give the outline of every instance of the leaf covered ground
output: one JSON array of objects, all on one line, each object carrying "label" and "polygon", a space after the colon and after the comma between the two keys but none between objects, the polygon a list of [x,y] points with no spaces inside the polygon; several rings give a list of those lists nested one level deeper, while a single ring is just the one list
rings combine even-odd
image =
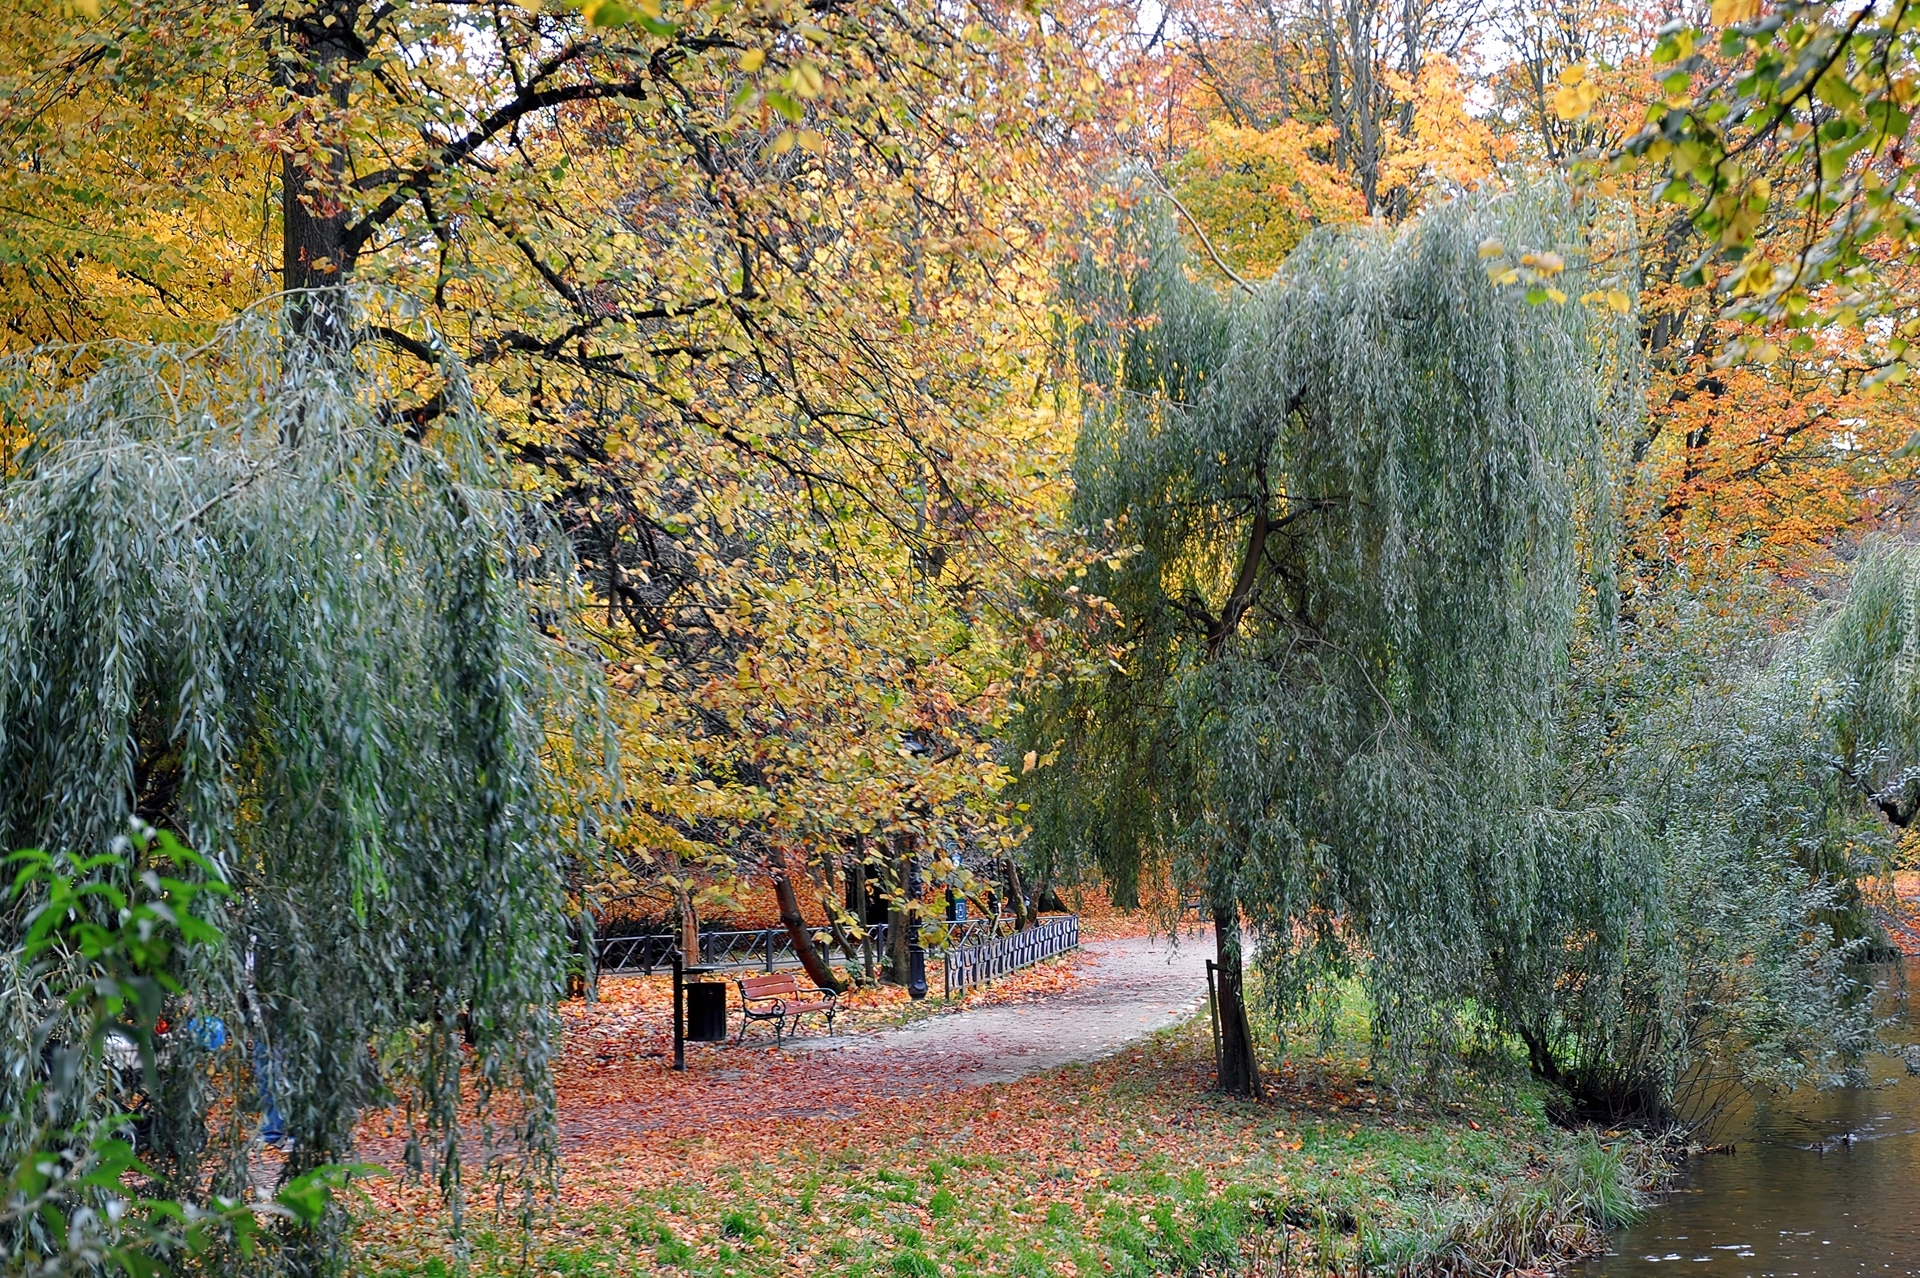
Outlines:
[{"label": "leaf covered ground", "polygon": [[[672,1073],[660,1051],[658,992],[640,982],[612,990],[597,1008],[571,1004],[559,1078],[564,1155],[561,1183],[529,1236],[504,1218],[474,1212],[465,1235],[465,1258],[475,1274],[682,1275],[721,1278],[793,1274],[945,1276],[1236,1273],[1250,1257],[1306,1256],[1318,1248],[1392,1263],[1434,1254],[1531,1194],[1537,1197],[1581,1157],[1573,1138],[1546,1125],[1537,1094],[1488,1083],[1454,1104],[1399,1097],[1376,1081],[1351,1043],[1322,1056],[1294,1053],[1272,1075],[1265,1103],[1231,1101],[1211,1091],[1211,1034],[1204,1016],[1098,1061],[986,1087],[961,1087],[917,1059],[909,1071],[887,1056],[696,1048],[687,1074]],[[446,1214],[425,1187],[377,1181],[360,1229],[361,1272],[397,1276],[453,1273],[463,1249],[449,1237]],[[1073,964],[1050,964],[996,988],[993,998],[1044,997],[1047,983],[1072,980]],[[1560,1245],[1591,1240],[1576,1222]]]}]

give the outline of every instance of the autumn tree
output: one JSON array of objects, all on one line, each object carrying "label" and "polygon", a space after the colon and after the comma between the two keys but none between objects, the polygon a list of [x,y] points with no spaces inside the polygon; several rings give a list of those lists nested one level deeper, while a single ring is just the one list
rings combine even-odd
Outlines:
[{"label": "autumn tree", "polygon": [[[1771,561],[1792,540],[1790,575],[1828,546],[1853,542],[1878,519],[1901,476],[1896,441],[1913,438],[1906,362],[1919,321],[1911,307],[1912,229],[1899,194],[1914,175],[1903,145],[1910,119],[1903,103],[1912,55],[1897,15],[1816,5],[1715,3],[1708,24],[1674,23],[1636,41],[1589,37],[1561,42],[1587,46],[1560,71],[1549,128],[1581,129],[1585,150],[1568,152],[1604,193],[1628,192],[1641,210],[1643,255],[1651,284],[1646,343],[1656,368],[1648,427],[1656,439],[1670,418],[1689,458],[1662,509],[1667,517],[1694,511],[1707,489],[1741,494],[1725,506],[1757,512],[1778,531],[1760,533],[1738,512],[1736,538],[1766,541]],[[1798,481],[1805,499],[1779,499]]]},{"label": "autumn tree", "polygon": [[1905,143],[1912,124],[1913,37],[1904,10],[1787,2],[1769,8],[1754,0],[1723,0],[1711,6],[1709,23],[1677,23],[1663,30],[1649,60],[1665,78],[1665,95],[1647,107],[1644,125],[1604,160],[1614,169],[1649,163],[1670,178],[1663,196],[1685,214],[1702,239],[1689,277],[1713,284],[1745,314],[1779,320],[1791,333],[1789,348],[1804,349],[1813,329],[1835,322],[1850,326],[1866,314],[1891,316],[1896,333],[1884,375],[1903,378],[1902,360],[1913,335],[1907,298],[1885,275],[1910,263],[1917,227],[1905,197],[1917,172]]},{"label": "autumn tree", "polygon": [[1276,273],[1287,256],[1315,226],[1350,224],[1364,216],[1364,200],[1341,172],[1320,155],[1332,137],[1326,126],[1314,131],[1288,119],[1263,130],[1211,123],[1206,134],[1169,169],[1174,197],[1205,239],[1199,264],[1249,280],[1265,280]]},{"label": "autumn tree", "polygon": [[1345,176],[1366,214],[1400,218],[1415,210],[1433,180],[1469,183],[1487,174],[1499,148],[1489,129],[1463,109],[1459,63],[1470,54],[1477,6],[1434,2],[1398,5],[1352,0],[1292,4],[1270,0],[1191,0],[1167,7],[1157,35],[1165,51],[1150,91],[1166,97],[1164,116],[1143,101],[1142,121],[1165,135],[1160,144],[1167,149],[1192,147],[1216,123],[1238,130],[1272,131],[1285,122],[1313,137],[1318,159]]},{"label": "autumn tree", "polygon": [[[1647,376],[1647,407],[1639,433],[1618,442],[1622,516],[1631,563],[1623,591],[1644,597],[1672,582],[1720,583],[1730,590],[1745,576],[1775,583],[1763,606],[1782,627],[1843,574],[1855,547],[1877,527],[1897,526],[1904,516],[1902,445],[1914,434],[1914,404],[1897,371],[1903,341],[1896,326],[1874,331],[1839,320],[1728,313],[1730,295],[1743,310],[1738,249],[1724,258],[1684,183],[1672,183],[1660,165],[1593,166],[1596,158],[1649,143],[1642,125],[1673,106],[1672,46],[1664,12],[1619,3],[1551,6],[1494,83],[1535,154],[1572,164],[1590,178],[1589,191],[1625,215],[1609,253],[1637,263],[1645,285],[1638,302]],[[1826,215],[1804,202],[1755,200],[1740,217],[1743,233],[1774,245],[1820,242]],[[1889,282],[1897,293],[1908,270],[1889,262]],[[1531,7],[1514,16],[1532,23]]]},{"label": "autumn tree", "polygon": [[[1049,26],[1018,6],[379,4],[345,1],[209,5],[196,0],[9,11],[9,87],[0,123],[21,163],[6,170],[6,201],[46,214],[9,223],[0,268],[20,304],[14,343],[194,331],[233,306],[278,289],[378,283],[374,314],[342,329],[336,295],[326,290],[294,298],[300,329],[381,351],[390,401],[384,410],[417,438],[430,439],[447,407],[443,353],[457,356],[516,463],[515,483],[559,514],[593,605],[584,614],[622,700],[628,828],[610,832],[623,881],[725,878],[734,848],[811,846],[823,835],[782,825],[779,793],[868,802],[823,736],[799,728],[816,715],[860,758],[904,767],[904,734],[939,738],[926,759],[974,758],[1005,679],[957,674],[1001,657],[908,656],[915,691],[865,694],[834,706],[794,707],[782,681],[811,694],[845,668],[901,674],[898,661],[929,637],[1020,632],[1017,590],[1005,587],[1052,552],[1040,546],[1057,502],[1047,493],[1058,443],[1020,424],[1044,347],[1047,249],[1073,199],[1088,115],[1082,50],[1102,38],[1098,13]],[[934,826],[982,805],[969,785],[891,787],[879,814],[840,809],[826,824],[926,824],[909,813],[942,809]],[[789,635],[832,636],[836,617],[879,620],[861,628],[862,665],[840,641],[799,650]],[[818,790],[791,761],[816,757],[823,772],[849,779]],[[981,717],[956,735],[952,704]],[[693,928],[692,894],[679,893],[683,930]]]}]

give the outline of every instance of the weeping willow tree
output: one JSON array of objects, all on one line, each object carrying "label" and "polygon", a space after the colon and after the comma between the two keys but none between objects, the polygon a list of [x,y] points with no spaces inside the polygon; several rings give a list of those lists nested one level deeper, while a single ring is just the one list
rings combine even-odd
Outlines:
[{"label": "weeping willow tree", "polygon": [[[140,1099],[142,1155],[174,1192],[250,1197],[249,1142],[264,1125],[290,1149],[286,1174],[353,1158],[355,1124],[371,1105],[403,1104],[412,1165],[433,1167],[458,1204],[463,1139],[517,1150],[522,1174],[538,1179],[553,1155],[552,1012],[564,962],[562,864],[584,836],[583,815],[556,804],[551,746],[594,717],[567,703],[580,673],[552,629],[567,612],[563,549],[503,487],[482,418],[449,365],[450,412],[423,438],[385,410],[378,378],[330,353],[310,354],[260,314],[193,350],[121,348],[80,384],[49,390],[53,352],[0,369],[0,410],[14,436],[32,441],[0,489],[0,847],[39,847],[71,864],[123,841],[133,818],[180,833],[233,890],[214,918],[229,943],[181,950],[157,1090]],[[9,1007],[0,1096],[0,1161],[13,1156],[49,1036],[60,1037],[59,971],[22,970],[17,955],[28,897],[0,917]],[[335,1268],[342,1255],[338,1220],[296,1238],[282,1258],[300,1271]],[[82,1110],[125,1104],[136,1079],[103,1062]],[[590,758],[598,743],[580,737],[558,753]]]},{"label": "weeping willow tree", "polygon": [[[1609,810],[1559,811],[1551,768],[1553,730],[1595,530],[1604,524],[1605,353],[1618,338],[1588,307],[1549,296],[1591,288],[1576,254],[1581,235],[1563,197],[1548,191],[1454,200],[1404,227],[1311,236],[1272,281],[1243,298],[1197,284],[1163,213],[1152,207],[1121,217],[1119,241],[1135,255],[1124,267],[1081,266],[1068,289],[1086,317],[1076,348],[1088,395],[1074,465],[1077,522],[1108,540],[1114,555],[1085,585],[1117,607],[1125,654],[1102,675],[1029,698],[1025,734],[1052,761],[1026,781],[1041,854],[1093,858],[1123,878],[1156,856],[1211,899],[1222,975],[1224,1088],[1257,1092],[1260,1086],[1241,994],[1240,919],[1250,920],[1278,1003],[1297,1007],[1320,979],[1363,972],[1378,1006],[1378,1032],[1397,1047],[1432,1040],[1465,992],[1531,976],[1574,923],[1604,930],[1626,925],[1641,899],[1625,846],[1631,822]],[[1561,269],[1529,302],[1512,261]]]},{"label": "weeping willow tree", "polygon": [[1828,718],[1834,751],[1833,768],[1846,789],[1866,801],[1895,828],[1910,829],[1920,812],[1920,549],[1890,543],[1870,545],[1855,567],[1846,601],[1821,625],[1813,648],[1820,666],[1836,683],[1829,696]]}]

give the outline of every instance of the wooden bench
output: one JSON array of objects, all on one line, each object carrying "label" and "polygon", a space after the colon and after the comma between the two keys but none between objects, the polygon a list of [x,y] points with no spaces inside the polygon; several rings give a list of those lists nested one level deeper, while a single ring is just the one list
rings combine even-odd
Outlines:
[{"label": "wooden bench", "polygon": [[837,1010],[835,992],[816,987],[809,983],[804,986],[794,972],[789,971],[738,979],[742,1002],[742,1019],[737,1042],[742,1044],[749,1021],[770,1020],[776,1022],[776,1046],[782,1042],[788,1023],[810,1013],[825,1014],[829,1037],[833,1032],[833,1023]]}]

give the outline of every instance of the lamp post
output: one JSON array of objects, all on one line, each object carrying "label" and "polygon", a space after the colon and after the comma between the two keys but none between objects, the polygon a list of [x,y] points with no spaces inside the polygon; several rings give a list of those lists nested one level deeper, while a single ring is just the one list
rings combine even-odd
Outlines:
[{"label": "lamp post", "polygon": [[908,862],[908,899],[905,919],[908,929],[908,955],[909,961],[908,988],[909,998],[916,1001],[926,999],[928,992],[925,962],[925,954],[920,935],[920,899],[924,889],[917,849]]},{"label": "lamp post", "polygon": [[684,961],[682,951],[675,947],[672,956],[674,1062],[673,1068],[678,1071],[685,1071]]}]

